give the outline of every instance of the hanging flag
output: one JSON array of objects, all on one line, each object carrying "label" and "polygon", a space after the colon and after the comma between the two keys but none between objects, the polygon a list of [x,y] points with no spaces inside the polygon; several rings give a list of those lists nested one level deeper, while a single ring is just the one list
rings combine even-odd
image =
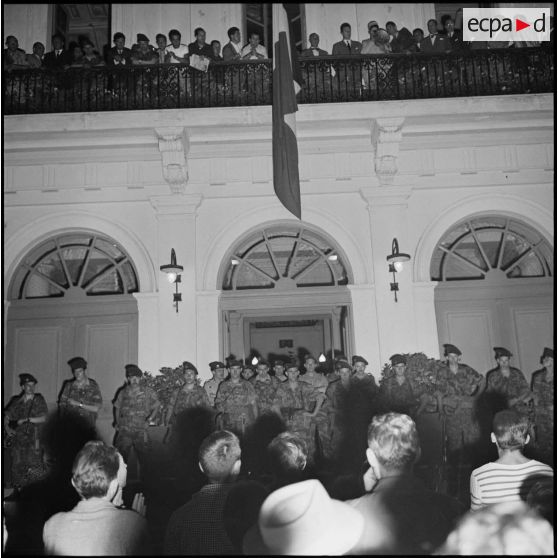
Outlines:
[{"label": "hanging flag", "polygon": [[289,33],[289,18],[284,4],[273,4],[273,28],[274,46],[273,69],[272,143],[274,191],[284,206],[299,219],[301,219],[301,207],[295,113],[298,109],[295,95],[300,91],[300,79],[296,80],[297,70],[296,50],[292,46],[292,33]]}]

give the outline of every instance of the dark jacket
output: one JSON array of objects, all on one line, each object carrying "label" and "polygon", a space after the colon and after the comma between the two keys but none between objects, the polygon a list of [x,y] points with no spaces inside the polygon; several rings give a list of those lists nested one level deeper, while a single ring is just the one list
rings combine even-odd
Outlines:
[{"label": "dark jacket", "polygon": [[206,43],[202,48],[199,48],[198,44],[195,40],[194,42],[188,44],[188,49],[189,55],[196,54],[201,56],[205,56],[211,59],[213,53],[212,49],[210,45]]},{"label": "dark jacket", "polygon": [[371,492],[357,499],[346,502],[363,513],[365,520],[365,529],[358,543],[351,550],[351,554],[430,554],[440,546],[454,527],[458,519],[466,510],[457,500],[425,488],[420,480],[411,475],[401,475],[379,479]]},{"label": "dark jacket", "polygon": [[47,68],[52,69],[63,69],[65,65],[71,65],[71,56],[69,51],[63,50],[58,57],[54,50],[45,54],[43,61],[43,65]]},{"label": "dark jacket", "polygon": [[[303,57],[314,57],[313,48],[307,48],[302,51],[300,56]],[[327,51],[323,50],[324,49],[317,48],[318,54],[320,56],[328,55]]]},{"label": "dark jacket", "polygon": [[108,51],[107,55],[107,59],[106,61],[108,66],[120,66],[124,65],[127,67],[132,65],[131,58],[132,52],[129,48],[123,47],[121,56],[125,59],[125,64],[115,63],[115,58],[118,54],[118,50],[115,46]]},{"label": "dark jacket", "polygon": [[393,53],[400,53],[409,50],[413,46],[414,42],[413,36],[409,30],[405,27],[398,30],[397,38],[395,36],[390,43],[391,48]]},{"label": "dark jacket", "polygon": [[343,55],[356,54],[360,54],[362,49],[362,45],[360,42],[351,40],[351,46],[350,51],[344,40],[334,43],[332,50],[332,55]]},{"label": "dark jacket", "polygon": [[444,52],[452,49],[452,47],[448,40],[444,35],[436,34],[433,44],[429,35],[420,41],[420,52]]}]

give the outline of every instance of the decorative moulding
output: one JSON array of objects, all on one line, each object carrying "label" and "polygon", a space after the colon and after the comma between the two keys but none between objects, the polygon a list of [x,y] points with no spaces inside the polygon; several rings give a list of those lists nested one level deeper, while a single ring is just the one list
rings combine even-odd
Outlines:
[{"label": "decorative moulding", "polygon": [[404,121],[403,117],[397,118],[380,118],[376,119],[372,132],[372,142],[375,149],[375,171],[381,186],[391,186],[398,171],[398,164],[399,151],[402,138],[402,129]]},{"label": "decorative moulding", "polygon": [[158,144],[159,150],[162,156],[162,164],[163,176],[165,180],[169,185],[173,194],[179,194],[184,193],[188,180],[188,173],[187,156],[190,147],[188,135],[184,127],[166,127],[155,129],[158,139]]}]

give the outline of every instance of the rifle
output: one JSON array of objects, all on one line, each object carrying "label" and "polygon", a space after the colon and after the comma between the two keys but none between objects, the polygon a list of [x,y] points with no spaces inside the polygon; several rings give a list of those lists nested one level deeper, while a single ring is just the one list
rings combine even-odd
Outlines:
[{"label": "rifle", "polygon": [[167,428],[162,443],[166,445],[168,438],[169,440],[170,433],[172,429],[170,422],[175,410],[178,398],[178,393],[181,388],[182,390],[182,386],[181,386],[175,391],[176,397],[175,395],[174,400],[172,406],[172,410],[170,414],[170,417],[167,423]]}]

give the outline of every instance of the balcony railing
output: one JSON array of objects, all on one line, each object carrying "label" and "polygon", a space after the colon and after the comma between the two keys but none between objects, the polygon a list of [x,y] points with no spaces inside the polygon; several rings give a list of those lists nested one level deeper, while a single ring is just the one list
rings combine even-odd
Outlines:
[{"label": "balcony railing", "polygon": [[[54,72],[41,69],[16,69],[4,72],[4,114],[100,111],[231,106],[270,105],[272,100],[271,62],[240,61],[211,63],[207,72],[201,72],[188,65],[170,64],[121,68],[96,67],[90,68],[70,68],[64,71]],[[540,48],[476,50],[442,54],[415,54],[332,56],[299,59],[303,83],[299,103],[320,103],[431,98],[554,92],[555,56],[553,50]]]},{"label": "balcony railing", "polygon": [[436,54],[402,54],[323,57],[300,59],[303,85],[299,103],[323,103],[353,101],[395,100],[428,98],[476,96],[552,92],[554,88],[554,71],[555,57],[551,49],[532,48],[514,49],[478,50]]},{"label": "balcony railing", "polygon": [[55,71],[43,69],[15,69],[4,73],[4,92],[5,114],[14,114],[101,111],[232,106],[271,105],[271,62],[238,61],[227,63],[221,62],[211,63],[206,73],[187,65],[179,64],[144,65],[114,68],[105,66],[86,68],[78,67]]}]

